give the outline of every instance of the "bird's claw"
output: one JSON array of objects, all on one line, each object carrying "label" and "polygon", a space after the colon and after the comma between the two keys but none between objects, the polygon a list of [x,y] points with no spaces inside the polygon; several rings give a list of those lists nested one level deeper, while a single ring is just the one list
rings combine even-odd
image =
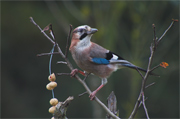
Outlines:
[{"label": "bird's claw", "polygon": [[93,91],[89,96],[91,101],[94,100],[94,99],[96,95],[96,91]]},{"label": "bird's claw", "polygon": [[73,69],[70,74],[71,76],[72,77],[73,77],[78,73],[78,69]]},{"label": "bird's claw", "polygon": [[73,77],[78,73],[79,73],[84,76],[85,76],[85,73],[84,72],[77,69],[73,69],[70,74],[72,78]]}]

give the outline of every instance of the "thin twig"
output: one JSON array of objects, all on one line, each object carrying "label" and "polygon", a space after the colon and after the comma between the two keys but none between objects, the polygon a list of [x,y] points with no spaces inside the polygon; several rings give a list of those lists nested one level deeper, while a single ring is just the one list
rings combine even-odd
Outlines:
[{"label": "thin twig", "polygon": [[78,97],[84,96],[82,95],[89,93],[87,92],[88,91],[84,92],[78,95]]},{"label": "thin twig", "polygon": [[148,111],[145,104],[145,97],[143,92],[142,97],[142,102],[145,112],[147,119],[149,119],[149,116]]},{"label": "thin twig", "polygon": [[154,82],[150,84],[145,87],[146,88],[147,88],[155,84],[155,82]]},{"label": "thin twig", "polygon": [[137,67],[136,68],[136,69],[143,79],[144,79],[144,77],[140,71],[139,71]]},{"label": "thin twig", "polygon": [[67,62],[62,61],[58,61],[57,64],[67,64]]},{"label": "thin twig", "polygon": [[71,74],[69,73],[58,73],[55,75],[59,76],[64,75],[71,76]]},{"label": "thin twig", "polygon": [[133,119],[135,116],[139,107],[141,103],[141,99],[142,99],[141,93],[140,93],[138,98],[136,102],[133,110],[129,118],[129,119]]},{"label": "thin twig", "polygon": [[[139,108],[142,104],[142,100],[139,105]],[[148,99],[146,96],[145,101]]]},{"label": "thin twig", "polygon": [[157,40],[155,28],[155,24],[152,24],[154,36],[153,40],[154,42],[154,49],[155,47],[154,51],[156,48],[157,44]]},{"label": "thin twig", "polygon": [[155,24],[152,24],[153,29],[154,39],[152,40],[156,40],[157,37],[156,37]]},{"label": "thin twig", "polygon": [[65,59],[65,56],[62,51],[57,42],[56,45],[57,49],[61,56]]},{"label": "thin twig", "polygon": [[173,26],[174,22],[177,22],[174,20],[172,20],[171,24],[169,26],[162,35],[157,41],[157,44],[159,44],[159,43],[162,39],[172,26]]},{"label": "thin twig", "polygon": [[161,66],[159,65],[158,65],[154,67],[149,71],[151,72],[157,68]]},{"label": "thin twig", "polygon": [[41,56],[49,55],[54,54],[59,54],[59,52],[54,52],[52,53],[45,53],[37,54],[38,57]]},{"label": "thin twig", "polygon": [[70,23],[70,28],[69,33],[67,38],[66,49],[65,53],[65,57],[66,59],[68,55],[69,43],[72,30],[72,25]]}]

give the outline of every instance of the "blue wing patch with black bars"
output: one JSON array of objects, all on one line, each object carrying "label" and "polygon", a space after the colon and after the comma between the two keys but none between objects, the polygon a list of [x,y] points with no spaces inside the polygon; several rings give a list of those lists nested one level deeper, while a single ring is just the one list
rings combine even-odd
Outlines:
[{"label": "blue wing patch with black bars", "polygon": [[109,64],[109,60],[102,58],[92,58],[92,60],[94,63],[101,64]]}]

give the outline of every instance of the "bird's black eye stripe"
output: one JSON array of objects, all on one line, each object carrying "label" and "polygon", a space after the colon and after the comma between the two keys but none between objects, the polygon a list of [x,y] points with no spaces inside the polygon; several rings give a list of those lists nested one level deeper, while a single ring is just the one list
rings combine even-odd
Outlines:
[{"label": "bird's black eye stripe", "polygon": [[85,33],[82,35],[81,34],[80,40],[81,40],[87,36],[89,34]]},{"label": "bird's black eye stripe", "polygon": [[114,54],[117,56],[118,56],[118,60],[125,60],[123,58],[118,55],[117,54],[110,51],[107,53],[106,54],[106,59],[109,60],[113,57],[113,53]]}]

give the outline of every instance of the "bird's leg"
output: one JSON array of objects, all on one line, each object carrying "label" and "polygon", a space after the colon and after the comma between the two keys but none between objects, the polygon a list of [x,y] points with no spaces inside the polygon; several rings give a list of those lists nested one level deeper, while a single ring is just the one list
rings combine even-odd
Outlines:
[{"label": "bird's leg", "polygon": [[96,93],[106,84],[107,84],[107,79],[105,78],[102,79],[102,84],[94,91],[90,94],[90,97],[89,95],[91,102],[95,97]]},{"label": "bird's leg", "polygon": [[89,95],[91,102],[95,97],[96,93],[105,85],[101,84],[97,89],[90,94],[90,97]]},{"label": "bird's leg", "polygon": [[77,69],[73,69],[70,74],[72,76],[70,77],[74,77],[77,73],[83,74],[81,75],[85,76],[85,73],[84,72]]}]

